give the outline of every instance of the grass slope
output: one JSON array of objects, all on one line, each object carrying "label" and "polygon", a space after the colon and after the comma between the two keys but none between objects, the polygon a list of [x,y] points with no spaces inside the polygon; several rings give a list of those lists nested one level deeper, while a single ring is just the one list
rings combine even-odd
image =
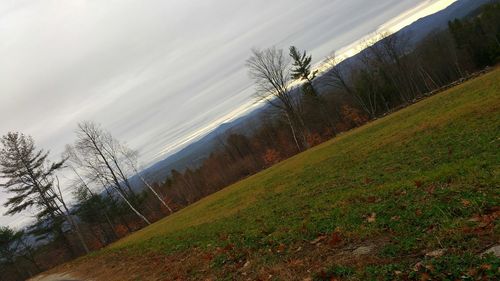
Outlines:
[{"label": "grass slope", "polygon": [[498,69],[483,76],[345,134],[229,187],[116,243],[107,249],[67,265],[70,269],[80,271],[100,280],[151,280],[196,279],[327,280],[334,278],[350,280],[431,280],[453,280],[462,278],[499,277],[499,259],[492,256],[478,258],[478,253],[499,242],[500,190],[500,73]]}]

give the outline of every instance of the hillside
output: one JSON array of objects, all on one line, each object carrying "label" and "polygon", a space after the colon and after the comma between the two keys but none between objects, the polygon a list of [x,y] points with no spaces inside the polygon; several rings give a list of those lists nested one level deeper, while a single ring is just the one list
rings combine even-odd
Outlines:
[{"label": "hillside", "polygon": [[480,254],[500,241],[500,153],[500,69],[492,72],[342,135],[216,193],[96,253],[60,267],[55,271],[70,271],[76,276],[101,280],[340,280],[454,280],[470,276],[472,281],[485,276],[492,280],[499,277],[500,259],[490,255],[480,258]]},{"label": "hillside", "polygon": [[[246,131],[242,125],[249,123],[254,118],[262,115],[268,105],[263,108],[258,108],[249,114],[227,123],[222,124],[211,132],[177,152],[154,164],[143,172],[151,181],[162,182],[169,174],[172,169],[183,170],[187,167],[195,167],[213,151],[219,144],[217,138],[232,130],[237,130]],[[434,31],[446,29],[449,21],[458,18],[463,18],[483,5],[492,2],[498,2],[498,0],[459,0],[443,10],[431,15],[422,18],[396,33],[399,34],[406,34],[410,40],[412,44],[416,44],[424,38]],[[320,76],[315,83],[321,88],[328,89],[328,78]],[[349,69],[349,65],[359,59],[360,55],[355,55],[340,65]]]}]

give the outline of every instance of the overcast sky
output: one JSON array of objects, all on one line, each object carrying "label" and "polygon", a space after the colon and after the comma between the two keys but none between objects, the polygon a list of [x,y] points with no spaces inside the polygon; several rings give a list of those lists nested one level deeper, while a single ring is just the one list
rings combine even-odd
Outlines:
[{"label": "overcast sky", "polygon": [[[75,125],[81,120],[92,120],[100,123],[117,137],[140,151],[142,163],[148,164],[161,159],[187,141],[248,109],[252,102],[253,91],[244,64],[253,46],[263,48],[275,45],[286,48],[290,45],[309,50],[316,62],[332,52],[348,45],[380,28],[398,28],[425,13],[442,8],[453,0],[210,0],[122,0],[118,1],[92,0],[1,0],[0,5],[0,135],[13,129],[32,135],[40,147],[50,149],[54,158],[58,157],[65,144],[73,142]],[[0,206],[0,224],[14,225],[27,216],[3,217],[5,209]],[[7,195],[0,193],[0,203],[4,202]]]}]

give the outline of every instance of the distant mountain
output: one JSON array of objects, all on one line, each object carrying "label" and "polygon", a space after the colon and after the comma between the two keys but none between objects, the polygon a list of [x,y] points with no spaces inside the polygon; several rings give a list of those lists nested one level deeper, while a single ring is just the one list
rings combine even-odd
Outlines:
[{"label": "distant mountain", "polygon": [[[475,15],[479,12],[480,7],[489,3],[500,3],[500,0],[458,0],[446,8],[431,15],[421,18],[397,32],[393,35],[404,35],[409,39],[409,43],[415,46],[415,45],[433,32],[448,29],[448,22],[456,19],[460,19]],[[352,64],[356,62],[361,55],[366,55],[367,50],[362,52],[341,62],[338,66],[342,69],[346,69],[350,68]],[[314,83],[321,87],[328,88],[327,72],[316,79]]]},{"label": "distant mountain", "polygon": [[400,32],[409,34],[412,43],[417,43],[432,32],[436,30],[442,30],[447,28],[449,21],[466,17],[475,12],[480,7],[489,3],[496,3],[500,2],[499,0],[459,0],[443,10],[429,16],[420,19],[399,31]]},{"label": "distant mountain", "polygon": [[[217,137],[225,134],[229,131],[245,132],[244,125],[270,107],[264,106],[256,109],[248,114],[230,122],[224,123],[203,137],[163,160],[153,165],[142,172],[149,180],[157,182],[163,182],[173,168],[181,171],[189,167],[196,167],[217,147],[218,143]],[[498,3],[500,0],[459,0],[443,10],[436,13],[420,19],[399,31],[398,34],[409,34],[411,42],[415,44],[434,31],[446,29],[449,21],[458,18],[464,18],[474,13],[481,6],[488,3]],[[349,63],[355,60],[357,56],[354,56],[341,63],[341,67],[347,67]],[[318,77],[316,83],[321,84],[325,83],[323,77]]]},{"label": "distant mountain", "polygon": [[247,133],[247,129],[245,125],[253,118],[256,118],[265,108],[265,106],[255,109],[246,115],[229,122],[224,123],[206,135],[165,159],[160,161],[141,172],[151,181],[158,182],[164,181],[172,169],[175,169],[181,171],[189,167],[196,167],[214,151],[220,144],[219,138],[230,132],[243,134]]}]

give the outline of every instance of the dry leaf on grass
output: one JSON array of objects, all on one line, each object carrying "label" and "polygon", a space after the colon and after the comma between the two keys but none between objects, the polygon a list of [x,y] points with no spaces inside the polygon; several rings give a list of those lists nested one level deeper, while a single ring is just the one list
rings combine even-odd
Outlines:
[{"label": "dry leaf on grass", "polygon": [[367,222],[372,223],[376,222],[376,213],[371,213],[371,214],[367,216]]}]

